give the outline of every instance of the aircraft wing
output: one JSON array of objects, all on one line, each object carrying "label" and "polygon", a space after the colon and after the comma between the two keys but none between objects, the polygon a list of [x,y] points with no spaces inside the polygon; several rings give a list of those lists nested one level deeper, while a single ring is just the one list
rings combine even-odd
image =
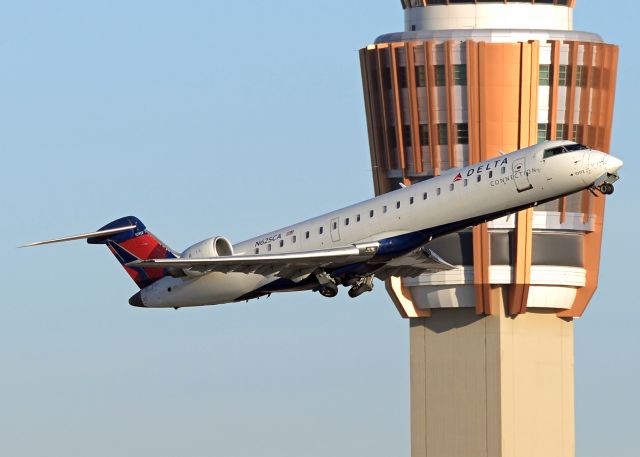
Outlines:
[{"label": "aircraft wing", "polygon": [[244,255],[237,255],[203,258],[187,259],[183,258],[169,259],[155,259],[139,260],[125,264],[129,267],[158,268],[173,268],[184,269],[202,273],[215,272],[227,273],[232,272],[253,273],[265,275],[274,274],[283,278],[296,278],[310,274],[317,269],[334,268],[353,263],[366,261],[374,257],[378,249],[378,243],[374,242],[329,249],[278,254]]},{"label": "aircraft wing", "polygon": [[[377,241],[338,248],[277,254],[245,255],[237,255],[191,259],[179,258],[138,260],[125,264],[129,267],[158,268],[173,268],[203,273],[214,272],[228,273],[232,272],[253,273],[265,275],[273,275],[294,280],[301,279],[319,269],[334,269],[347,265],[371,260],[377,252],[379,245]],[[416,276],[455,268],[432,251],[423,247],[405,255],[380,264],[380,268],[374,274],[383,280],[391,276]]]}]

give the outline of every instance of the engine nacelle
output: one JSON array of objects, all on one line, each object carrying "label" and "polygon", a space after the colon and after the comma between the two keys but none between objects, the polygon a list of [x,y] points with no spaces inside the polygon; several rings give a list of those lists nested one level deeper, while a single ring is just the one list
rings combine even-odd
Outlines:
[{"label": "engine nacelle", "polygon": [[[204,240],[193,245],[188,248],[181,254],[181,258],[188,259],[208,258],[222,256],[229,256],[233,255],[233,248],[229,240],[224,237],[219,236]],[[193,277],[203,276],[201,272],[188,269],[183,269],[184,273],[188,276]]]}]

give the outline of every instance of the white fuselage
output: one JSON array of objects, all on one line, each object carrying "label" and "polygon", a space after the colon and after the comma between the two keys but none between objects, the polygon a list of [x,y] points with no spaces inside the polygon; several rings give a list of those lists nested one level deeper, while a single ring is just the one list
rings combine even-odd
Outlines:
[{"label": "white fuselage", "polygon": [[[420,231],[432,230],[438,236],[482,221],[477,218],[491,219],[502,215],[507,211],[529,206],[587,188],[611,170],[610,156],[596,150],[584,149],[545,158],[544,151],[571,142],[555,141],[540,144],[459,169],[450,170],[441,175],[323,215],[261,235],[234,245],[234,255],[271,254],[318,250],[392,238]],[[237,300],[278,279],[270,275],[213,272],[199,277],[165,277],[142,291],[142,298],[146,307],[193,306],[224,303]]]}]

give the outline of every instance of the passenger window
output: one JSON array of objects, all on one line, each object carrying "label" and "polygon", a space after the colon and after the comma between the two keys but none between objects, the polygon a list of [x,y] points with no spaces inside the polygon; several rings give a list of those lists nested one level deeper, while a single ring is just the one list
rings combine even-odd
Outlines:
[{"label": "passenger window", "polygon": [[477,176],[477,182],[481,182],[481,176],[479,173]]},{"label": "passenger window", "polygon": [[297,239],[297,237],[298,236],[294,235],[292,237],[292,243],[296,243]]},{"label": "passenger window", "polygon": [[333,222],[333,228],[334,230],[337,229],[337,222]]},{"label": "passenger window", "polygon": [[273,245],[269,244],[267,246],[267,251],[268,251],[270,252],[272,248],[272,246]]},{"label": "passenger window", "polygon": [[502,166],[504,167],[501,167],[501,174],[505,174],[506,172],[506,167]]},{"label": "passenger window", "polygon": [[360,214],[359,213],[356,217],[356,221],[359,222],[360,222],[361,218]]},{"label": "passenger window", "polygon": [[323,227],[320,227],[319,230],[319,234],[323,234]]},{"label": "passenger window", "polygon": [[465,178],[463,182],[464,183],[464,187],[468,186],[468,179]]},{"label": "passenger window", "polygon": [[259,248],[256,248],[255,250],[255,254],[259,254]]},{"label": "passenger window", "polygon": [[307,231],[305,233],[305,238],[308,239],[309,239],[310,235],[310,233],[311,232]]},{"label": "passenger window", "polygon": [[409,203],[410,203],[411,206],[414,202],[414,197],[410,197]]},{"label": "passenger window", "polygon": [[280,240],[279,244],[281,248],[282,247],[284,246],[284,240]]},{"label": "passenger window", "polygon": [[489,178],[491,179],[493,176],[493,171],[489,171]]},{"label": "passenger window", "polygon": [[387,211],[387,207],[385,204],[383,207],[383,213],[386,213]]},{"label": "passenger window", "polygon": [[374,215],[374,210],[370,210],[370,217],[372,218]]},{"label": "passenger window", "polygon": [[436,190],[436,194],[438,197],[441,193],[441,188],[438,187]]},{"label": "passenger window", "polygon": [[449,186],[449,190],[452,191],[453,191],[455,186],[454,187],[454,183],[451,183]]},{"label": "passenger window", "polygon": [[400,207],[400,201],[397,201],[396,204],[396,208],[399,209]]},{"label": "passenger window", "polygon": [[345,221],[345,226],[348,226],[349,224],[349,218],[346,218]]},{"label": "passenger window", "polygon": [[423,195],[423,200],[426,200],[427,198],[427,192],[424,192]]}]

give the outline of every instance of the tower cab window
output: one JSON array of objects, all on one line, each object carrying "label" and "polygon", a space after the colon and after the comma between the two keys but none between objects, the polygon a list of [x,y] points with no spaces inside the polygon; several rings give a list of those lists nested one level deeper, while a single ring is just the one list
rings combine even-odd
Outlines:
[{"label": "tower cab window", "polygon": [[586,146],[581,144],[570,144],[556,147],[544,150],[543,159],[545,159],[568,152],[583,150],[590,149]]}]

